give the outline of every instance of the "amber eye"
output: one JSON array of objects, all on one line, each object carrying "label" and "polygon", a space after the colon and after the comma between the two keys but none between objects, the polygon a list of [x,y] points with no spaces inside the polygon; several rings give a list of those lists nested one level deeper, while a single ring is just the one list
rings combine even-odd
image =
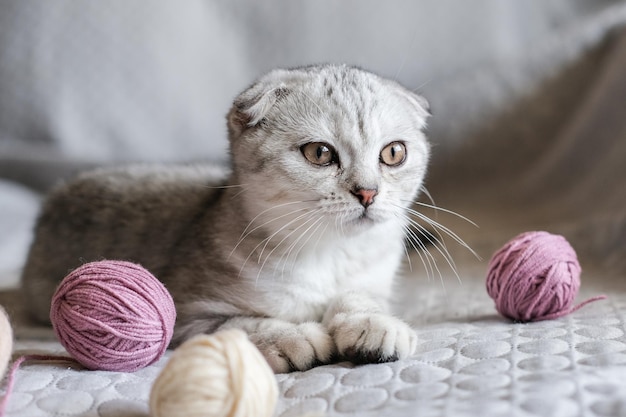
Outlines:
[{"label": "amber eye", "polygon": [[338,160],[336,152],[332,146],[326,143],[320,142],[312,142],[304,145],[300,148],[302,153],[307,160],[315,165],[326,166],[337,162]]},{"label": "amber eye", "polygon": [[405,161],[406,157],[406,147],[404,143],[400,142],[392,142],[383,148],[380,155],[380,161],[386,165],[391,166],[397,166],[401,164]]}]

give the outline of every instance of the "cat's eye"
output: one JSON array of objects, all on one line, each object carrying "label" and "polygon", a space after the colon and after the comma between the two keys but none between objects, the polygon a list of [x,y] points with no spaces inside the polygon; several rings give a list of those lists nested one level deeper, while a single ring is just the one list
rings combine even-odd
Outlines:
[{"label": "cat's eye", "polygon": [[401,164],[405,161],[406,157],[406,147],[404,143],[400,142],[392,142],[383,148],[380,154],[380,161],[386,165],[391,166],[397,166]]},{"label": "cat's eye", "polygon": [[311,142],[303,145],[300,149],[305,158],[310,162],[316,165],[325,166],[332,164],[337,162],[338,160],[336,152],[332,146],[326,143],[322,142]]}]

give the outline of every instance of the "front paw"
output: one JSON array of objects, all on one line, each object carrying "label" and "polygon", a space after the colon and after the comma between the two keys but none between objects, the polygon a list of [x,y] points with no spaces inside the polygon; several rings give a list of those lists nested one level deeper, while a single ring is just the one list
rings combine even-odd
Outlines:
[{"label": "front paw", "polygon": [[260,331],[250,335],[250,339],[259,349],[264,356],[275,373],[284,373],[294,371],[304,371],[321,364],[329,363],[335,354],[336,350],[334,342],[325,328],[321,324],[312,322],[299,324],[271,322]]},{"label": "front paw", "polygon": [[367,363],[388,362],[406,358],[416,351],[417,337],[415,331],[402,321],[394,317],[379,313],[339,313],[331,319],[328,327],[337,347],[340,356],[354,363]]}]

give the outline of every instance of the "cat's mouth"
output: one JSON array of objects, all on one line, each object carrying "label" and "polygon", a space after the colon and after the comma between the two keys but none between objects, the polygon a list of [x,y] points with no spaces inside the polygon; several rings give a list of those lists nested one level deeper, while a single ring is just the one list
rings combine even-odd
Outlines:
[{"label": "cat's mouth", "polygon": [[368,213],[366,210],[362,210],[364,211],[357,217],[355,221],[360,222],[373,222],[374,220]]},{"label": "cat's mouth", "polygon": [[348,208],[344,206],[342,210],[338,210],[333,213],[337,227],[344,228],[355,228],[361,230],[368,227],[383,223],[389,220],[386,211],[371,206],[369,207],[352,207]]},{"label": "cat's mouth", "polygon": [[375,215],[374,211],[364,208],[351,219],[350,223],[359,226],[366,226],[375,224],[380,223],[382,219]]}]

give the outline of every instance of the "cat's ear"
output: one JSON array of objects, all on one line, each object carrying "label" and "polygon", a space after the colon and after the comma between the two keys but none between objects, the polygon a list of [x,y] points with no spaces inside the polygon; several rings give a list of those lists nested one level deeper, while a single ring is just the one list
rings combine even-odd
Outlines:
[{"label": "cat's ear", "polygon": [[398,84],[394,83],[395,90],[412,106],[418,119],[419,123],[419,128],[421,129],[425,128],[427,123],[427,119],[431,116],[431,108],[429,102],[422,96],[414,92],[409,90]]},{"label": "cat's ear", "polygon": [[402,88],[402,92],[405,97],[414,108],[420,121],[420,129],[426,128],[427,120],[431,115],[431,108],[429,102],[422,96],[409,90]]},{"label": "cat's ear", "polygon": [[256,126],[263,121],[270,109],[280,100],[288,95],[291,92],[282,79],[282,70],[276,70],[261,79],[238,96],[236,98],[228,115],[228,122],[230,131],[237,135],[243,132],[245,129]]},{"label": "cat's ear", "polygon": [[430,104],[425,97],[416,93],[409,91],[408,90],[409,96],[410,94],[411,99],[415,100],[417,104],[420,109],[421,115],[426,119],[432,116],[431,108]]}]

